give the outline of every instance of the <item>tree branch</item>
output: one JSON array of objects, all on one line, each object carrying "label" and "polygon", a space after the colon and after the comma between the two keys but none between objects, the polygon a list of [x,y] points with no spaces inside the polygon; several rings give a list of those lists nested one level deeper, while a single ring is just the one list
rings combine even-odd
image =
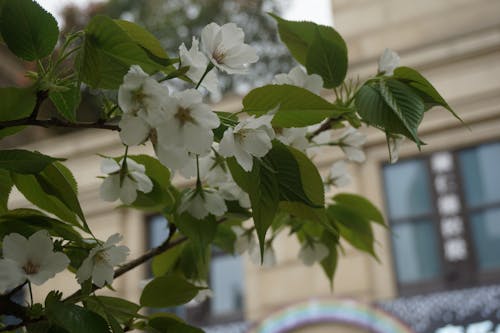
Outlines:
[{"label": "tree branch", "polygon": [[121,131],[118,125],[111,124],[107,124],[101,121],[89,123],[73,123],[63,120],[55,118],[48,119],[44,120],[35,119],[30,117],[26,118],[8,121],[0,121],[0,129],[17,126],[37,126],[47,128],[54,127],[77,128],[87,128],[104,129],[116,131]]}]

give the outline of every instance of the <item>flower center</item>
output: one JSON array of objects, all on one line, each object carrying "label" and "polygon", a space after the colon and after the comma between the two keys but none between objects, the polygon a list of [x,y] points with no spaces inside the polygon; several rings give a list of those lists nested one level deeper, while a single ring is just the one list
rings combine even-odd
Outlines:
[{"label": "flower center", "polygon": [[185,123],[190,122],[194,123],[195,122],[193,117],[192,117],[190,113],[192,111],[188,108],[184,108],[179,106],[177,109],[177,113],[175,114],[175,118],[177,118],[181,124],[182,127]]},{"label": "flower center", "polygon": [[38,273],[39,269],[40,269],[40,265],[34,263],[30,260],[28,260],[28,261],[23,267],[24,272],[29,275]]},{"label": "flower center", "polygon": [[218,48],[213,52],[213,58],[218,64],[222,64],[226,55],[224,51]]},{"label": "flower center", "polygon": [[108,262],[109,260],[109,256],[106,251],[103,250],[96,253],[93,259],[94,261],[94,263],[99,263]]}]

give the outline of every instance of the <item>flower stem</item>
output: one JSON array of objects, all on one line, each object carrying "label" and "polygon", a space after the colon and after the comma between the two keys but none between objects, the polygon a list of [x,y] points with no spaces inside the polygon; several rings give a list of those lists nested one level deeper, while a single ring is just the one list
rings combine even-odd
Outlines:
[{"label": "flower stem", "polygon": [[30,305],[33,306],[33,299],[32,288],[31,283],[28,279],[28,285],[30,297],[30,303],[31,301]]},{"label": "flower stem", "polygon": [[207,66],[207,67],[204,73],[197,84],[195,88],[196,89],[198,89],[202,82],[206,76],[210,71],[211,70],[215,67],[214,66],[212,63],[209,63]]}]

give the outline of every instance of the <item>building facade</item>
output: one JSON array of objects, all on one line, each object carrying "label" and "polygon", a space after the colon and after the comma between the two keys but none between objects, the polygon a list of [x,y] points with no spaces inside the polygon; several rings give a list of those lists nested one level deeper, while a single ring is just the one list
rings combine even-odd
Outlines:
[{"label": "building facade", "polygon": [[[479,333],[500,332],[500,259],[500,178],[497,167],[500,163],[500,4],[498,0],[332,0],[336,28],[346,40],[350,54],[350,76],[362,78],[376,71],[377,59],[386,46],[398,52],[404,65],[417,68],[429,79],[466,123],[467,128],[442,108],[430,111],[420,129],[421,139],[428,144],[420,152],[409,141],[402,145],[399,164],[390,165],[384,136],[373,129],[367,129],[366,162],[350,169],[354,182],[341,190],[365,195],[383,210],[392,229],[376,228],[375,234],[380,262],[344,244],[345,252],[340,258],[332,290],[320,267],[306,268],[297,258],[299,246],[295,239],[284,235],[276,240],[277,265],[269,268],[255,267],[246,257],[234,259],[223,255],[215,256],[211,274],[215,296],[207,307],[183,309],[181,315],[194,318],[211,327],[207,332],[243,332],[248,329],[257,333],[294,332],[358,332]],[[118,135],[93,131],[85,131],[59,138],[38,142],[27,147],[55,156],[68,158],[66,165],[79,177],[79,193],[83,208],[97,236],[103,238],[115,232],[123,234],[134,258],[155,244],[157,222],[139,212],[117,208],[98,199],[99,154],[115,156],[123,154]],[[148,267],[142,267],[115,281],[116,292],[132,300],[140,298],[141,281],[148,278]],[[73,279],[62,274],[46,285],[69,293],[78,287]],[[234,111],[240,108],[239,98],[227,98],[218,110]],[[325,170],[340,156],[334,153],[321,155],[319,166]],[[11,204],[16,205],[22,201],[15,192]],[[229,285],[235,286],[229,295],[221,291]],[[35,289],[41,298],[45,291]],[[135,152],[144,152],[148,148],[138,148]],[[232,278],[227,271],[237,272]]]}]

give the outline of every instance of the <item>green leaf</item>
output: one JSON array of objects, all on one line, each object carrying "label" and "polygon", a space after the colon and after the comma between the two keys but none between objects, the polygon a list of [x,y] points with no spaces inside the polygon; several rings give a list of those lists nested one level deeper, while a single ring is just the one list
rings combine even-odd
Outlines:
[{"label": "green leaf", "polygon": [[53,163],[45,168],[42,173],[35,175],[38,182],[44,191],[46,193],[60,200],[68,209],[76,214],[84,224],[84,230],[90,233],[90,230],[87,224],[77,196],[76,187],[74,182],[74,178],[69,170],[60,163]]},{"label": "green leaf", "polygon": [[45,155],[41,154],[37,152],[33,152],[25,150],[14,149],[12,150],[0,150],[0,169],[2,169],[22,174],[35,174],[40,172],[53,163],[58,160],[61,160]]},{"label": "green leaf", "polygon": [[199,245],[192,242],[189,240],[184,242],[184,246],[175,271],[177,272],[177,268],[185,277],[194,281],[197,280],[207,280],[209,268],[211,253],[208,248],[201,252],[199,250]]},{"label": "green leaf", "polygon": [[12,180],[8,171],[0,169],[0,214],[1,214],[5,213],[8,209],[8,200],[13,184]]},{"label": "green leaf", "polygon": [[76,305],[64,303],[52,298],[50,293],[46,300],[46,314],[49,321],[51,323],[61,327],[72,333],[86,333],[90,332],[97,333],[108,333],[109,331],[108,325],[104,319],[104,318],[93,312]]},{"label": "green leaf", "polygon": [[26,127],[24,126],[13,126],[15,127],[10,127],[2,129],[0,129],[0,140],[4,138],[15,134],[21,131]]},{"label": "green leaf", "polygon": [[338,117],[347,111],[341,110],[321,97],[303,88],[290,85],[267,85],[256,89],[248,93],[243,100],[244,111],[250,114],[260,116],[278,107],[278,110],[272,121],[273,126],[280,127],[304,127],[318,123],[327,118],[332,117]]},{"label": "green leaf", "polygon": [[245,172],[234,159],[228,159],[227,162],[234,180],[241,188],[249,194],[252,210],[252,214],[259,241],[262,256],[264,252],[265,238],[266,233],[271,225],[278,210],[279,202],[279,184],[275,174],[262,165],[260,161],[256,159],[253,160],[253,167],[251,172]]},{"label": "green leaf", "polygon": [[59,114],[67,120],[71,122],[76,122],[76,111],[81,99],[81,94],[80,89],[77,85],[73,85],[64,91],[49,91],[49,97],[52,102],[55,106]]},{"label": "green leaf", "polygon": [[15,232],[27,237],[40,230],[45,230],[49,232],[49,234],[55,237],[60,237],[74,242],[81,243],[83,242],[82,236],[71,226],[59,220],[50,217],[37,210],[29,209],[16,209],[0,215],[0,238],[10,233]]},{"label": "green leaf", "polygon": [[0,30],[4,40],[11,51],[19,57],[25,60],[30,61],[40,59],[50,54],[53,50],[57,42],[59,36],[59,32],[56,20],[51,14],[47,12],[37,3],[31,0],[6,0],[3,6],[2,15],[0,22]]},{"label": "green leaf", "polygon": [[293,56],[298,62],[307,67],[307,58],[313,44],[319,33],[322,40],[326,41],[329,45],[336,44],[339,49],[337,50],[343,49],[341,53],[345,53],[345,60],[342,59],[341,62],[347,62],[347,49],[344,39],[333,28],[311,22],[303,21],[291,21],[285,20],[275,15],[270,14],[278,23],[278,29],[281,40],[283,41],[290,51]]},{"label": "green leaf", "polygon": [[384,218],[380,210],[367,199],[361,196],[355,194],[349,193],[340,193],[331,198],[336,202],[341,204],[351,209],[356,211],[366,219],[370,221],[373,221],[383,226],[386,226]]},{"label": "green leaf", "polygon": [[327,209],[327,215],[330,220],[336,224],[342,237],[354,247],[370,254],[377,259],[374,249],[374,237],[370,222],[360,214],[358,210],[354,210],[343,205],[337,204],[332,204]]},{"label": "green leaf", "polygon": [[420,143],[417,132],[419,126],[423,118],[424,106],[422,99],[405,85],[398,81],[393,79],[389,79],[385,81],[381,79],[379,87],[381,95],[386,103],[394,112],[401,121],[405,127],[412,135],[412,139],[419,145]]},{"label": "green leaf", "polygon": [[132,65],[139,65],[145,72],[152,73],[164,67],[153,61],[146,53],[144,49],[140,46],[113,20],[108,17],[99,15],[92,18],[85,30],[85,39],[82,51],[80,55],[80,68],[81,80],[93,88],[112,89],[117,89],[122,82],[124,76]]},{"label": "green leaf", "polygon": [[180,231],[191,240],[193,244],[195,244],[203,257],[203,251],[208,248],[215,236],[217,229],[217,223],[214,217],[210,215],[206,218],[202,220],[199,220],[193,217],[189,213],[185,213],[176,218],[176,224]]},{"label": "green leaf", "polygon": [[171,314],[161,314],[161,316],[155,316],[149,320],[148,325],[159,332],[170,332],[175,333],[179,332],[186,333],[203,333],[204,331],[196,327],[191,326],[182,321],[181,319]]},{"label": "green leaf", "polygon": [[142,317],[142,315],[138,314],[140,307],[139,305],[126,300],[121,298],[106,296],[95,296],[87,298],[85,302],[88,309],[101,315],[102,317],[106,317],[106,314],[111,317],[115,319],[120,323],[126,323],[132,319],[138,317]]},{"label": "green leaf", "polygon": [[180,244],[164,252],[159,255],[154,257],[152,261],[152,266],[153,276],[157,277],[165,275],[171,272],[178,261],[182,253],[183,253],[185,244]]},{"label": "green leaf", "polygon": [[338,253],[337,249],[338,241],[338,236],[333,236],[330,232],[324,231],[321,237],[321,241],[329,250],[329,255],[320,262],[320,264],[324,271],[330,282],[331,287],[333,287],[333,278],[335,274],[337,266],[338,260]]},{"label": "green leaf", "polygon": [[[345,43],[339,35],[330,28],[325,28],[321,32],[319,28],[316,28],[316,32],[313,40],[310,44],[306,59],[306,67],[309,74],[317,74],[322,77],[325,88],[333,88],[339,86],[344,80],[347,73],[348,63],[347,51]],[[331,38],[327,38],[325,35],[328,31]]]},{"label": "green leaf", "polygon": [[219,225],[217,229],[217,232],[214,239],[213,244],[219,248],[223,251],[227,253],[234,253],[234,244],[237,238],[235,233],[232,231],[231,226],[226,224],[226,222]]},{"label": "green leaf", "polygon": [[281,201],[301,202],[314,208],[321,208],[324,204],[324,186],[318,171],[312,162],[301,152],[294,148],[287,146],[274,139],[272,148],[263,160],[269,161],[271,165],[276,173],[270,176],[276,177],[279,187],[279,196]]},{"label": "green leaf", "polygon": [[4,88],[0,88],[0,100],[2,101],[0,104],[0,121],[7,121],[25,118],[31,115],[35,107],[36,101],[36,92],[31,88],[23,88],[8,87]]},{"label": "green leaf", "polygon": [[155,158],[147,155],[129,155],[128,158],[130,158],[136,162],[145,166],[145,173],[153,181],[153,189],[150,193],[137,192],[137,199],[129,206],[135,208],[140,209],[145,211],[156,212],[163,210],[164,208],[173,206],[175,202],[175,198],[171,188],[170,175],[170,171]]},{"label": "green leaf", "polygon": [[186,303],[195,297],[202,288],[197,287],[178,275],[169,275],[155,278],[145,286],[140,299],[140,304],[143,306],[161,308],[181,305]]},{"label": "green leaf", "polygon": [[142,27],[132,22],[123,20],[113,20],[121,29],[125,31],[130,38],[154,57],[153,59],[162,64],[167,65],[169,64],[169,59],[167,54],[160,42],[155,36],[148,31]]},{"label": "green leaf", "polygon": [[[379,86],[369,85],[365,85],[357,91],[355,102],[358,113],[363,120],[368,124],[376,127],[390,133],[398,133],[403,135],[414,141],[415,141],[414,136],[416,135],[416,131],[410,132],[401,119],[385,101],[380,92]],[[421,142],[417,137],[417,142]],[[416,112],[420,112],[417,109]]]},{"label": "green leaf", "polygon": [[35,176],[31,175],[24,175],[15,173],[11,173],[11,176],[17,189],[23,194],[26,199],[43,210],[44,210],[55,215],[65,222],[68,222],[76,226],[81,227],[81,226],[76,217],[75,213],[56,197],[46,192]]}]

